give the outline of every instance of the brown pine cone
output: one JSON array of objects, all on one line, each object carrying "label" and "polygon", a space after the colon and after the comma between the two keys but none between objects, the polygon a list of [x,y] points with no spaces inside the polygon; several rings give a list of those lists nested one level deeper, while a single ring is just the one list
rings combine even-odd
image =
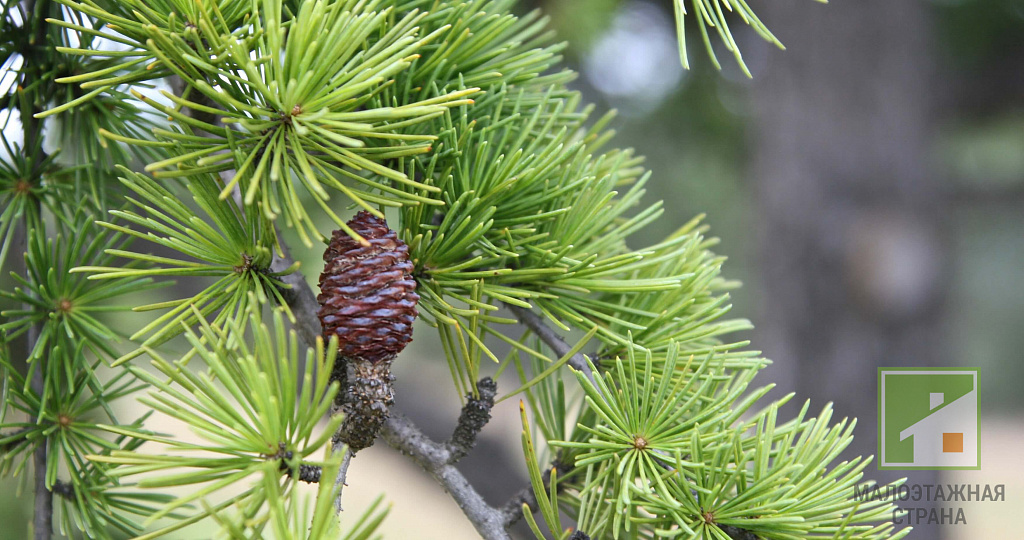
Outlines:
[{"label": "brown pine cone", "polygon": [[411,341],[414,322],[418,314],[416,308],[419,297],[415,292],[416,282],[412,277],[413,265],[408,256],[408,247],[383,220],[363,210],[347,224],[368,242],[368,246],[361,245],[343,230],[335,231],[324,254],[325,268],[320,277],[320,293],[317,299],[321,306],[318,315],[322,323],[325,340],[336,334],[339,341],[339,353],[346,359],[360,359],[376,362],[394,357]]},{"label": "brown pine cone", "polygon": [[320,277],[319,313],[325,339],[337,335],[339,354],[331,379],[339,382],[341,387],[335,404],[345,415],[345,420],[336,437],[355,451],[372,445],[378,431],[388,417],[388,409],[393,402],[391,363],[395,357],[412,339],[412,326],[417,316],[416,306],[419,297],[415,292],[416,283],[411,275],[413,268],[408,256],[408,247],[384,221],[367,212],[360,212],[347,224],[368,243],[363,246],[342,230],[335,231],[324,254],[325,268]]}]

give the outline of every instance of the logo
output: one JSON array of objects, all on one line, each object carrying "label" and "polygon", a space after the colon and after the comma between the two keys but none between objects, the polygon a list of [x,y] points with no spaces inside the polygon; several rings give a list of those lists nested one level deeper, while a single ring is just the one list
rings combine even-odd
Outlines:
[{"label": "logo", "polygon": [[879,469],[980,469],[980,432],[978,412],[978,370],[965,368],[880,368],[878,383],[879,415]]}]

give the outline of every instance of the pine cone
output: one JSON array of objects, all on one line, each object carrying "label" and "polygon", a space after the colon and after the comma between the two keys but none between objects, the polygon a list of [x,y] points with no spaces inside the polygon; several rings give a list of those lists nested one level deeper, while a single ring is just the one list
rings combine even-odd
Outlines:
[{"label": "pine cone", "polygon": [[372,445],[378,431],[388,417],[388,409],[393,402],[391,363],[395,357],[412,339],[412,325],[417,316],[416,306],[419,297],[415,292],[416,283],[411,274],[414,265],[408,260],[408,247],[384,221],[367,212],[360,212],[347,224],[369,244],[363,246],[342,230],[335,231],[324,254],[325,268],[320,277],[319,313],[325,339],[338,336],[339,357],[331,377],[342,386],[334,405],[345,414],[345,420],[336,437],[355,451]]},{"label": "pine cone", "polygon": [[321,306],[318,315],[322,323],[325,339],[337,334],[341,356],[347,359],[362,359],[374,362],[395,357],[412,339],[413,323],[417,316],[416,306],[419,296],[415,293],[416,283],[412,277],[413,265],[408,256],[408,247],[384,221],[363,210],[347,224],[368,242],[368,246],[361,245],[343,230],[335,231],[324,254],[325,268],[320,277],[320,294],[317,299]]}]

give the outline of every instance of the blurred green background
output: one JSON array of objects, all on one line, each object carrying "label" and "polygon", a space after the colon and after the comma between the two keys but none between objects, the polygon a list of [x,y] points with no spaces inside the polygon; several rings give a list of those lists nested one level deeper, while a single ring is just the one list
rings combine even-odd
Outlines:
[{"label": "blurred green background", "polygon": [[[959,365],[980,367],[983,469],[941,478],[946,481],[1007,483],[1008,503],[969,506],[967,526],[919,529],[910,538],[1009,538],[1012,522],[1005,507],[1024,494],[1017,449],[1023,442],[1024,376],[1024,136],[1024,3],[1019,0],[836,0],[829,6],[806,0],[755,1],[750,3],[789,50],[777,51],[735,20],[733,31],[754,78],[745,78],[727,51],[716,49],[724,69],[716,72],[697,40],[690,42],[691,72],[680,68],[670,0],[537,0],[521,2],[521,10],[544,9],[561,39],[567,39],[566,62],[581,74],[574,86],[601,110],[618,109],[618,145],[636,148],[654,172],[646,201],[666,200],[666,216],[638,235],[636,245],[656,242],[699,213],[722,241],[716,250],[729,257],[724,273],[745,283],[733,296],[734,314],[754,321],[753,346],[775,361],[759,381],[780,383],[773,397],[794,389],[816,408],[834,400],[838,416],[859,416],[855,454],[875,454],[875,370],[876,366]],[[360,509],[383,490],[395,506],[387,525],[388,538],[474,538],[457,507],[413,465],[379,444],[354,461],[346,507]],[[415,342],[397,366],[399,406],[439,439],[453,426],[459,403],[445,382],[449,377],[432,333],[420,326]],[[492,503],[501,501],[525,482],[514,399],[497,408],[478,449],[462,465]],[[3,481],[0,496],[0,539],[26,537],[31,498],[14,499],[18,481]],[[319,253],[299,253],[309,278],[315,280]],[[940,479],[922,473],[910,481],[934,482]],[[181,538],[204,538],[202,531],[183,534]],[[187,433],[181,426],[168,426],[167,431]]]}]

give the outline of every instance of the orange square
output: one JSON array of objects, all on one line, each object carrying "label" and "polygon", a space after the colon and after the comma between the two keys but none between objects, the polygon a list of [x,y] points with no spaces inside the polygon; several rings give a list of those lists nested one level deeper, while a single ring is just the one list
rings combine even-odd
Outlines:
[{"label": "orange square", "polygon": [[943,433],[943,447],[942,451],[945,453],[963,453],[963,433]]}]

